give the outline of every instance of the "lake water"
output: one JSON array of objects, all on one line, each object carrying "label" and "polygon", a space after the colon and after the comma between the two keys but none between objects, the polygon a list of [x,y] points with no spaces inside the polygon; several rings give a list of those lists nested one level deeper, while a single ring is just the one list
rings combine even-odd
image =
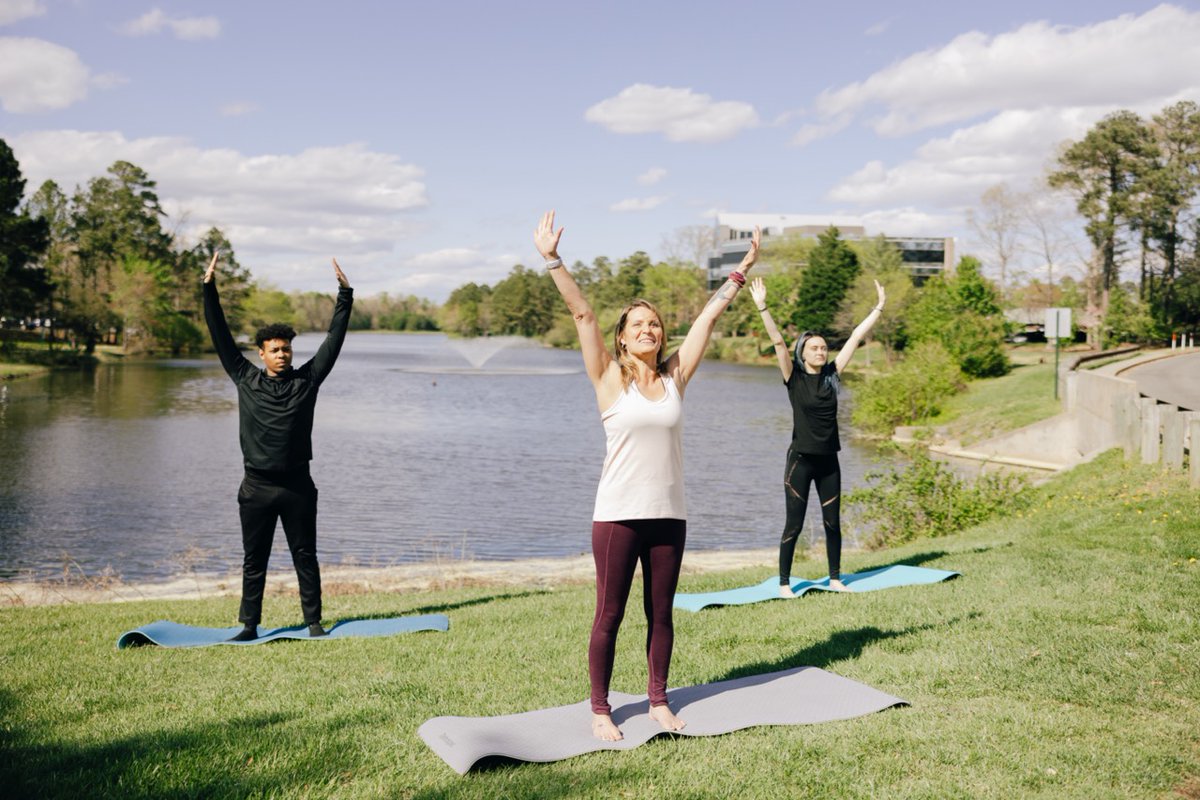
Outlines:
[{"label": "lake water", "polygon": [[[317,401],[312,476],[320,490],[318,549],[322,562],[381,566],[446,558],[509,559],[580,554],[589,550],[591,509],[604,453],[604,437],[592,390],[577,352],[546,349],[524,341],[509,343],[476,368],[490,342],[454,342],[441,335],[351,333]],[[108,569],[127,580],[154,580],[187,570],[222,573],[240,570],[241,550],[236,494],[242,474],[235,389],[214,358],[128,363],[0,384],[0,578],[56,578],[66,569],[94,577]],[[776,546],[784,517],[782,476],[791,423],[787,397],[777,370],[706,361],[687,390],[684,439],[689,549],[742,549]],[[862,485],[864,472],[879,467],[873,450],[843,435],[843,489]],[[311,356],[322,336],[308,333],[294,340],[297,364]],[[277,533],[272,568],[291,569],[282,528]],[[815,491],[805,526],[810,536],[821,535]]]}]

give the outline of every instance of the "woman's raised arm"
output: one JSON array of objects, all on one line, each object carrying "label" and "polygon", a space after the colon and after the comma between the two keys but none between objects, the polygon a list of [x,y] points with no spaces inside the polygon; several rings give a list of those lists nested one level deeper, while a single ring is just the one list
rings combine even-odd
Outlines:
[{"label": "woman's raised arm", "polygon": [[711,298],[695,320],[679,350],[668,360],[667,367],[681,389],[685,386],[700,364],[717,320],[735,297],[745,281],[745,273],[751,269],[758,259],[761,233],[756,225],[750,246],[739,267]]},{"label": "woman's raised arm", "polygon": [[879,319],[886,299],[886,295],[881,283],[874,281],[877,292],[877,303],[862,322],[856,327],[849,338],[836,357],[835,364],[837,371],[840,374],[849,362],[860,343],[870,332]]},{"label": "woman's raised arm", "polygon": [[544,214],[534,234],[534,242],[539,252],[543,257],[557,289],[567,304],[575,322],[586,371],[596,389],[613,359],[607,350],[594,312],[558,254],[557,249],[564,228],[554,229],[554,210]]},{"label": "woman's raised arm", "polygon": [[773,345],[785,384],[790,379],[793,368],[793,360],[784,340],[778,329],[766,304],[767,290],[762,278],[758,276],[751,284],[750,289],[751,295],[760,314],[765,330]]}]

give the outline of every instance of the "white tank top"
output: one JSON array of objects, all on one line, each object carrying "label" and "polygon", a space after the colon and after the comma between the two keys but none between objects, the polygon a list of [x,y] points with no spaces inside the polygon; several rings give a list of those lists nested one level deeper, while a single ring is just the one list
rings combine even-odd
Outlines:
[{"label": "white tank top", "polygon": [[666,391],[662,399],[653,401],[643,396],[633,382],[601,416],[607,439],[607,452],[598,488],[593,521],[612,521],[661,518],[686,519],[681,436],[683,421],[682,399],[671,377],[661,376]]}]

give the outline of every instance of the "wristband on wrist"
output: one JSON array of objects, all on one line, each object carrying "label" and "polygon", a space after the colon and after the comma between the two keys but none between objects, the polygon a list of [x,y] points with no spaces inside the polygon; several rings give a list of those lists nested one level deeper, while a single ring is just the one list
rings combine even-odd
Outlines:
[{"label": "wristband on wrist", "polygon": [[757,309],[761,312],[766,312],[768,308],[764,305],[765,306],[757,306]]},{"label": "wristband on wrist", "polygon": [[730,272],[729,279],[736,284],[739,288],[744,287],[746,280],[745,275],[739,271],[734,271]]},{"label": "wristband on wrist", "polygon": [[879,312],[881,313],[883,309],[882,306],[874,306],[873,311]]},{"label": "wristband on wrist", "polygon": [[547,270],[550,270],[562,267],[563,266],[563,262],[561,258],[557,258],[545,262],[545,266]]}]

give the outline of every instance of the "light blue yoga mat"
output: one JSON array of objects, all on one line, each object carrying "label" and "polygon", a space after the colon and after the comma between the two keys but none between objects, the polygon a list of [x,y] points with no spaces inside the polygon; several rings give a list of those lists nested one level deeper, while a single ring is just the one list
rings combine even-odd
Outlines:
[{"label": "light blue yoga mat", "polygon": [[117,641],[118,650],[137,645],[154,644],[164,647],[199,647],[213,645],[256,645],[280,639],[333,640],[342,638],[387,636],[424,630],[447,631],[449,627],[449,618],[441,614],[377,619],[352,619],[336,623],[324,637],[313,637],[308,634],[306,625],[276,628],[259,627],[259,637],[251,641],[233,642],[227,640],[242,630],[241,626],[222,628],[195,627],[164,620],[154,622],[122,634]]},{"label": "light blue yoga mat", "polygon": [[[893,565],[869,571],[843,575],[841,580],[853,592],[871,591],[902,586],[937,583],[959,576],[957,572],[905,565]],[[713,592],[689,594],[680,593],[675,595],[673,607],[695,612],[709,606],[750,604],[775,599],[788,599],[779,597],[779,580],[776,576],[756,585]],[[791,584],[792,591],[798,596],[813,590],[830,591],[828,576],[814,581],[792,579]]]}]

